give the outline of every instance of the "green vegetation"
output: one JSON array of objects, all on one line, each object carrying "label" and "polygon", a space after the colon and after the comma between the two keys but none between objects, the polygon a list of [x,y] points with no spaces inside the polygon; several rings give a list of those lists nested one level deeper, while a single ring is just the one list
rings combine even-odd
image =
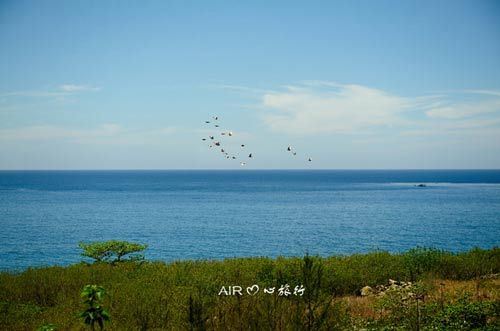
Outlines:
[{"label": "green vegetation", "polygon": [[[78,314],[84,309],[81,300],[81,289],[87,284],[98,284],[107,291],[104,299],[98,287],[93,288],[94,305],[105,306],[113,318],[105,326],[106,330],[377,330],[495,330],[500,328],[500,279],[500,248],[478,249],[456,254],[440,250],[417,248],[401,254],[378,251],[373,253],[321,258],[316,256],[267,258],[241,258],[218,261],[177,261],[170,263],[157,262],[83,263],[66,267],[50,267],[31,269],[18,273],[0,273],[0,330],[35,330],[45,325],[58,330],[89,330]],[[383,295],[359,296],[361,287],[387,284],[389,279],[414,282],[411,287],[389,291]],[[243,295],[218,295],[222,286],[241,285]],[[290,296],[278,296],[278,289],[286,284],[290,285]],[[248,295],[245,289],[254,284],[259,285],[260,291],[254,295]],[[293,295],[294,288],[301,285],[305,288],[303,295]],[[274,294],[264,293],[264,288],[275,288]]]},{"label": "green vegetation", "polygon": [[144,251],[147,247],[147,245],[143,245],[136,243],[132,243],[125,241],[112,240],[104,242],[79,243],[79,247],[83,250],[82,256],[92,258],[96,262],[106,262],[115,263],[124,261],[123,257],[130,254],[130,257],[126,260],[133,261],[144,260],[144,255],[140,254],[132,254]]},{"label": "green vegetation", "polygon": [[86,285],[81,292],[81,296],[84,300],[84,304],[88,306],[86,310],[81,313],[80,316],[83,320],[85,324],[90,325],[92,331],[96,330],[95,329],[95,324],[97,323],[102,331],[104,327],[104,322],[110,320],[109,313],[103,308],[102,304],[105,293],[105,289],[100,286],[94,285]]},{"label": "green vegetation", "polygon": [[48,324],[44,324],[37,329],[37,331],[56,331],[57,329],[55,325],[50,323]]}]

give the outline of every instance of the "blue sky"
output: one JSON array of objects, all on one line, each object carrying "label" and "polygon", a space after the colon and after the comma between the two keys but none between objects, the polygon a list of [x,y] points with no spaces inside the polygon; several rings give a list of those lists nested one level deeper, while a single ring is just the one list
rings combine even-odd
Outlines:
[{"label": "blue sky", "polygon": [[[243,161],[248,168],[500,168],[500,4],[496,1],[256,1],[249,2],[217,1],[0,1],[0,169],[240,169]],[[236,160],[226,159],[220,149],[201,139],[213,135]],[[213,128],[214,115],[219,116],[219,128]],[[296,153],[296,157],[286,151],[288,144]],[[220,135],[232,131],[232,137]]]}]

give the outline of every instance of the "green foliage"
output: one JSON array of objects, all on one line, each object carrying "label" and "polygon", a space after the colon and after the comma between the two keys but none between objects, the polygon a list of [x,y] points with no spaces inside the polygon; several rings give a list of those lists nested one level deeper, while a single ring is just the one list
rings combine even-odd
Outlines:
[{"label": "green foliage", "polygon": [[37,330],[38,331],[57,331],[57,327],[53,324],[49,324],[51,323],[47,324],[44,324],[40,326]]},{"label": "green foliage", "polygon": [[408,250],[403,256],[404,260],[404,265],[408,273],[409,279],[414,282],[418,277],[425,273],[438,273],[440,265],[440,261],[442,261],[443,257],[450,254],[442,250],[431,248],[422,247],[419,247]]},{"label": "green foliage", "polygon": [[204,316],[203,307],[201,300],[194,299],[190,294],[188,304],[188,310],[187,319],[189,327],[189,330],[194,331],[202,331],[207,329],[205,325],[206,321],[206,317]]},{"label": "green foliage", "polygon": [[[83,330],[83,323],[76,313],[83,310],[81,300],[78,296],[85,284],[98,284],[106,289],[105,306],[113,318],[113,323],[104,323],[108,331],[208,329],[215,330],[348,330],[365,328],[369,330],[412,330],[419,316],[422,330],[443,329],[448,321],[456,320],[457,302],[445,295],[440,303],[439,288],[418,302],[420,315],[417,314],[417,301],[412,298],[407,301],[396,295],[383,306],[372,306],[373,317],[360,317],[345,300],[365,300],[370,298],[352,298],[365,285],[387,284],[388,278],[409,281],[408,262],[406,255],[414,252],[398,254],[378,251],[369,253],[346,256],[316,257],[241,258],[218,261],[191,261],[128,263],[110,263],[79,264],[63,267],[36,268],[14,273],[0,272],[0,330],[36,330],[43,323],[51,322],[58,326],[58,330]],[[427,261],[424,254],[418,255],[419,267],[414,276],[418,281],[436,278],[477,281],[478,276],[500,273],[500,250],[495,248],[487,250],[478,249],[456,254],[445,252],[436,254]],[[472,312],[483,311],[487,316],[486,329],[498,321],[498,304],[491,298],[485,298],[483,303],[476,303],[482,298],[471,288],[472,295],[467,308],[467,320],[485,321]],[[244,288],[258,283],[262,291],[254,296],[217,296],[221,286],[240,285]],[[278,287],[283,284],[290,284],[292,292],[296,285],[304,285],[305,291],[303,296],[280,297],[262,293],[263,287]],[[498,280],[487,278],[481,286],[481,293],[498,293]],[[95,294],[94,305],[98,298],[102,301],[104,294]],[[422,294],[433,291],[424,286]],[[94,326],[99,329],[97,320]]]},{"label": "green foliage", "polygon": [[322,291],[322,287],[323,267],[320,259],[315,259],[307,254],[303,260],[303,264],[301,268],[302,278],[302,285],[304,286],[305,290],[303,298],[305,302],[305,321],[304,325],[307,330],[320,330],[325,324],[329,310],[330,303],[327,296],[326,301],[320,299]]},{"label": "green foliage", "polygon": [[498,311],[494,311],[495,306],[492,302],[472,301],[468,295],[464,295],[455,303],[450,304],[431,318],[430,325],[431,329],[451,331],[458,330],[482,330],[488,328],[488,317],[493,316],[498,318]]},{"label": "green foliage", "polygon": [[378,305],[382,312],[385,311],[391,312],[381,321],[385,324],[402,326],[406,330],[419,330],[422,324],[421,320],[423,319],[422,312],[422,307],[428,290],[424,283],[418,283],[408,287],[389,287],[378,301]]},{"label": "green foliage", "polygon": [[102,331],[103,330],[105,321],[109,321],[110,317],[108,312],[103,308],[102,304],[103,298],[104,300],[105,291],[103,287],[96,285],[86,285],[81,292],[81,296],[84,300],[84,304],[88,306],[86,310],[81,313],[80,316],[85,324],[90,325],[92,330],[95,331],[95,324],[97,323]]},{"label": "green foliage", "polygon": [[147,247],[147,245],[143,245],[136,243],[132,243],[125,241],[112,240],[104,242],[79,243],[79,247],[83,250],[82,255],[93,259],[97,262],[109,262],[114,263],[123,261],[123,257],[132,253],[128,259],[128,261],[137,261],[144,260],[144,255],[140,254],[132,254],[144,251]]}]

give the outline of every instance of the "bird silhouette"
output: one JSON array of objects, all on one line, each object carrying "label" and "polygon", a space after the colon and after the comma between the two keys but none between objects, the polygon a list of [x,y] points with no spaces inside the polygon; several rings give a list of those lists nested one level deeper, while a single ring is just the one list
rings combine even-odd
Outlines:
[{"label": "bird silhouette", "polygon": [[[243,158],[242,154],[236,153],[231,155],[226,151],[226,147],[233,144],[227,144],[225,138],[221,138],[221,141],[216,141],[215,137],[218,133],[215,134],[201,139],[203,141],[212,140],[212,142],[207,146],[210,148],[214,147],[219,147],[221,152],[226,159],[230,159],[235,160],[239,158]],[[216,129],[220,127],[219,122],[219,116],[211,116],[212,121],[218,121],[216,122],[212,122],[208,120],[205,120],[205,123],[208,124],[212,123]],[[215,130],[211,133],[215,133],[215,131],[220,132],[221,136],[226,136],[230,137],[234,136],[233,131],[227,131],[221,132],[224,129]],[[296,150],[289,144],[286,149],[288,153],[289,151],[293,156],[297,156]],[[241,149],[246,148],[246,144],[242,143],[239,143]],[[253,157],[253,153],[249,153],[247,158],[252,159]],[[312,162],[312,158],[307,156],[307,162]],[[247,162],[239,162],[241,166],[245,166]],[[224,148],[220,148],[224,144]]]}]

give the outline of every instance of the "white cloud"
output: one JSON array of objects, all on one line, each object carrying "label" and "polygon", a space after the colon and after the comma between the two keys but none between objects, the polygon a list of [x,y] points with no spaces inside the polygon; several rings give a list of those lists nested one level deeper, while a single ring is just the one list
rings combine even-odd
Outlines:
[{"label": "white cloud", "polygon": [[[267,92],[262,94],[260,108],[264,109],[261,116],[264,122],[271,130],[283,133],[304,135],[309,134],[336,133],[353,134],[368,133],[374,130],[392,128],[399,132],[409,131],[416,132],[429,132],[430,128],[437,129],[441,126],[447,130],[455,128],[476,128],[481,125],[485,126],[498,125],[498,114],[500,110],[500,98],[496,91],[488,90],[465,90],[461,94],[476,94],[475,101],[455,101],[457,95],[435,95],[415,97],[406,97],[393,94],[379,89],[358,85],[319,81],[308,81],[301,84],[285,87],[280,91]],[[462,119],[474,120],[472,126],[463,121],[457,122]],[[433,121],[440,121],[439,125],[434,125]],[[479,120],[479,116],[486,117]]]},{"label": "white cloud", "polygon": [[25,91],[14,91],[2,93],[1,92],[0,97],[39,97],[43,98],[50,97],[63,97],[69,94],[67,92],[59,91],[54,92],[52,91],[45,91],[31,90],[27,90]]},{"label": "white cloud", "polygon": [[268,90],[237,85],[229,84],[210,84],[209,87],[213,87],[218,89],[235,91],[240,92],[242,92],[254,94],[259,94],[269,92]]},{"label": "white cloud", "polygon": [[42,98],[51,98],[53,97],[58,98],[68,96],[76,93],[83,92],[98,91],[101,89],[98,87],[87,85],[64,84],[59,86],[55,89],[53,88],[49,89],[12,91],[8,92],[0,93],[0,97],[19,97]]},{"label": "white cloud", "polygon": [[487,95],[497,96],[500,97],[500,91],[494,90],[487,90],[481,89],[477,89],[475,90],[465,90],[466,93],[482,94]]},{"label": "white cloud", "polygon": [[126,129],[119,125],[112,123],[99,125],[98,127],[86,129],[71,129],[55,126],[29,126],[10,129],[0,129],[0,142],[38,141],[63,140],[75,143],[84,144],[135,144],[156,143],[158,139],[172,134],[178,132],[178,128],[172,127],[159,128],[148,130],[134,130]]},{"label": "white cloud", "polygon": [[489,101],[481,101],[466,103],[457,103],[442,107],[433,108],[427,111],[426,115],[432,118],[457,119],[476,116],[477,115],[491,113],[495,112],[500,111],[500,100],[493,100]]},{"label": "white cloud", "polygon": [[29,126],[12,129],[0,129],[0,141],[19,140],[40,140],[63,139],[69,139],[76,140],[99,137],[107,137],[119,134],[123,130],[118,124],[103,124],[98,127],[91,129],[70,129],[54,126]]},{"label": "white cloud", "polygon": [[65,84],[64,84],[59,86],[59,89],[66,92],[73,92],[92,91],[96,91],[100,90],[100,88],[86,85]]},{"label": "white cloud", "polygon": [[265,123],[274,131],[298,134],[325,133],[342,133],[366,130],[378,126],[393,126],[404,122],[399,113],[416,106],[417,101],[393,95],[380,90],[358,85],[342,85],[334,83],[329,84],[314,82],[316,83],[302,86],[287,86],[285,91],[268,93],[264,94],[262,98],[262,105],[268,110],[263,116]]},{"label": "white cloud", "polygon": [[498,127],[500,124],[500,118],[493,118],[491,119],[464,119],[451,121],[439,122],[417,123],[414,128],[402,131],[401,134],[405,136],[420,136],[443,135],[462,135],[469,134],[476,135],[484,133],[494,133],[499,136],[500,130]]}]

